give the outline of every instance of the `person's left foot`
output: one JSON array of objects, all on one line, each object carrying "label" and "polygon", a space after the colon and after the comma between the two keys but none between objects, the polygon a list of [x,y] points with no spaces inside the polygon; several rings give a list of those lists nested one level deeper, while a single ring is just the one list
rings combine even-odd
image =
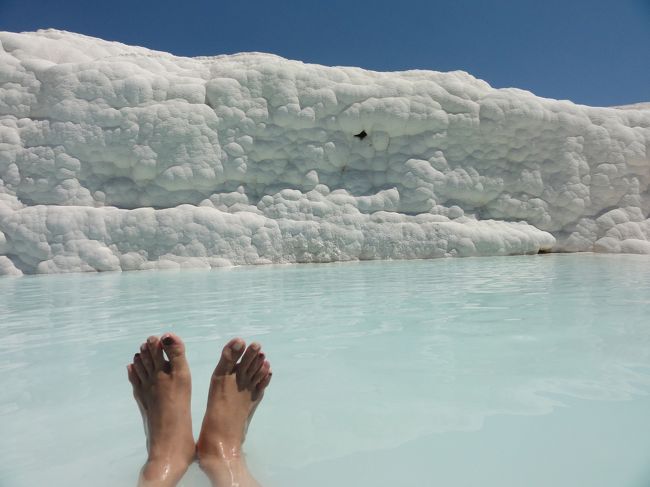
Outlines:
[{"label": "person's left foot", "polygon": [[[140,352],[135,354],[132,364],[127,365],[129,383],[133,385],[133,393],[142,414],[147,438],[148,459],[141,472],[140,485],[175,485],[185,472],[195,457],[195,444],[192,431],[190,406],[191,398],[191,378],[184,345],[180,338],[175,335],[168,333],[159,338],[152,336],[140,346]],[[169,360],[165,360],[163,349]]]}]

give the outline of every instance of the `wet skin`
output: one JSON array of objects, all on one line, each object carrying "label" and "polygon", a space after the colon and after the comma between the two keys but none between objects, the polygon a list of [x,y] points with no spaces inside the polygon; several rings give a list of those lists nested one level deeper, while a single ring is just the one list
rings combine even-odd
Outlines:
[{"label": "wet skin", "polygon": [[154,336],[148,338],[127,368],[129,380],[133,387],[133,393],[143,418],[147,440],[148,457],[141,471],[138,486],[175,486],[195,458],[214,486],[255,486],[259,485],[249,473],[242,452],[242,445],[252,417],[272,377],[270,366],[259,344],[253,343],[247,349],[243,339],[234,338],[224,347],[218,363],[211,377],[207,406],[198,442],[195,444],[192,432],[190,407],[191,397],[191,378],[183,342],[178,336],[168,333],[159,338]]}]

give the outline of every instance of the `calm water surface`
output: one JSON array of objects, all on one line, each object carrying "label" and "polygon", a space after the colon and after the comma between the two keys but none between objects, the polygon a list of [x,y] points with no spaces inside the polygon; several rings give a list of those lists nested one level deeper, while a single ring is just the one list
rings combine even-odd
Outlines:
[{"label": "calm water surface", "polygon": [[[224,340],[236,335],[262,341],[274,368],[274,381],[253,422],[247,442],[250,467],[266,486],[416,486],[639,487],[650,485],[650,258],[637,256],[549,255],[541,256],[244,268],[229,270],[45,276],[0,279],[0,486],[132,486],[145,454],[141,423],[124,369],[144,337],[171,329],[186,339],[194,380],[193,410],[195,429],[200,426],[209,376]],[[181,485],[208,485],[194,468]]]}]

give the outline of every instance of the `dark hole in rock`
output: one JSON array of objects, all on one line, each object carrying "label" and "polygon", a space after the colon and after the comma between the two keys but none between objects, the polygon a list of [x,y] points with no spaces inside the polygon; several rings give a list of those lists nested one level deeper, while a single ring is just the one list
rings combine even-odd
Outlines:
[{"label": "dark hole in rock", "polygon": [[363,130],[359,133],[354,135],[356,137],[357,137],[362,140],[368,135],[365,130]]},{"label": "dark hole in rock", "polygon": [[538,254],[548,254],[552,253],[552,250],[550,249],[539,249]]}]

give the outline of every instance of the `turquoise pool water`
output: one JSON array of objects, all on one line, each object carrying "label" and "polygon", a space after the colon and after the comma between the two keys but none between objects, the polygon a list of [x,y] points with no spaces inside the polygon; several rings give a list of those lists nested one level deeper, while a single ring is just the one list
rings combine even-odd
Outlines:
[{"label": "turquoise pool water", "polygon": [[[262,341],[274,368],[274,381],[252,424],[247,442],[250,467],[266,486],[379,486],[412,485],[528,487],[640,487],[650,485],[650,258],[636,256],[548,255],[540,256],[243,268],[213,271],[151,272],[0,278],[0,486],[132,486],[145,454],[141,421],[126,380],[125,366],[145,336],[171,329],[186,338],[194,379],[193,409],[196,428],[200,425],[209,376],[224,340],[235,335]],[[197,470],[191,470],[182,485],[207,485]]]}]

